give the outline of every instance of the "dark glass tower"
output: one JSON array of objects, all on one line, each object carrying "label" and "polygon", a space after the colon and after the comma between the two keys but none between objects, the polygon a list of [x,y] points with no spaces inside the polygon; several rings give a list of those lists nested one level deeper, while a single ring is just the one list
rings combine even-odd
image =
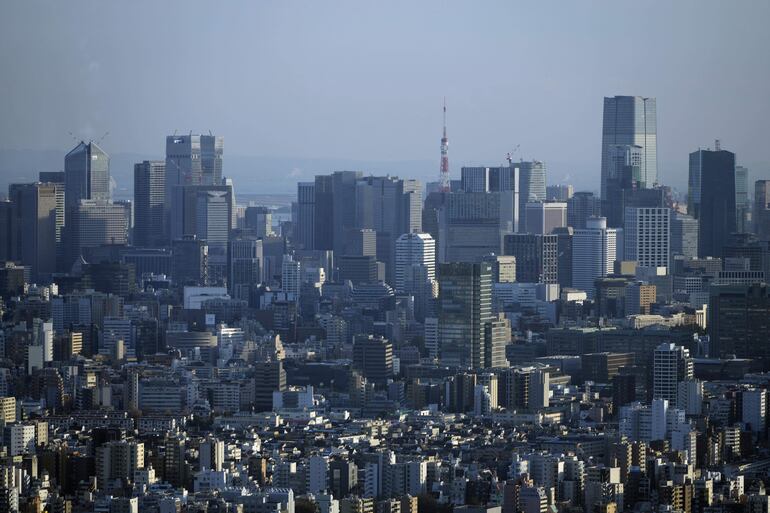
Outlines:
[{"label": "dark glass tower", "polygon": [[690,154],[689,163],[688,213],[699,221],[699,257],[709,256],[720,257],[724,246],[728,244],[730,235],[736,231],[735,176],[735,153],[719,149],[715,151],[707,150],[699,150]]}]

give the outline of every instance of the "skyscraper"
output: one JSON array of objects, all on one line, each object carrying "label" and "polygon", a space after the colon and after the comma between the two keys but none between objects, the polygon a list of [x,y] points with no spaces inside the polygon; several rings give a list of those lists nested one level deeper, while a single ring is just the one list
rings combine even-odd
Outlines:
[{"label": "skyscraper", "polygon": [[516,264],[516,281],[526,283],[558,283],[558,236],[549,234],[545,235],[541,234],[517,233],[504,236],[504,254],[514,256]]},{"label": "skyscraper", "polygon": [[636,261],[639,267],[669,267],[670,249],[670,208],[626,208],[625,213],[624,243],[625,245],[624,260]]},{"label": "skyscraper", "polygon": [[435,242],[429,234],[417,233],[406,233],[397,238],[395,254],[396,259],[394,284],[396,289],[401,292],[408,292],[406,286],[410,280],[411,268],[414,266],[421,266],[425,267],[427,279],[431,281],[435,280]]},{"label": "skyscraper", "polygon": [[681,255],[688,258],[697,258],[698,254],[698,221],[691,216],[677,212],[673,212],[671,218],[671,233],[670,237],[671,253],[672,257],[676,255]]},{"label": "skyscraper", "polygon": [[134,230],[134,245],[141,247],[154,247],[164,245],[165,241],[163,234],[164,219],[163,215],[165,198],[165,161],[144,161],[134,165],[134,201],[135,207]]},{"label": "skyscraper", "polygon": [[738,232],[745,232],[749,231],[747,216],[749,209],[749,181],[748,177],[749,171],[746,167],[742,166],[736,165],[735,169],[736,217],[736,224]]},{"label": "skyscraper", "polygon": [[678,384],[683,381],[693,379],[693,363],[688,349],[671,343],[663,343],[655,349],[653,357],[653,399],[663,399],[668,401],[669,407],[677,407]]},{"label": "skyscraper", "polygon": [[68,265],[72,264],[78,256],[85,255],[84,250],[104,245],[124,245],[128,243],[128,233],[129,221],[126,209],[124,205],[102,200],[81,200],[72,216],[72,223],[67,226],[67,231],[71,236],[71,247],[73,251]]},{"label": "skyscraper", "polygon": [[586,228],[586,222],[588,218],[601,215],[601,199],[597,197],[591,192],[581,191],[575,193],[567,202],[567,225],[576,229],[582,229]]},{"label": "skyscraper", "polygon": [[501,215],[501,194],[475,192],[473,193],[447,193],[446,203],[440,212],[439,233],[439,262],[476,262],[489,253],[500,254],[502,235],[507,232],[505,226],[509,226]]},{"label": "skyscraper", "polygon": [[573,287],[584,290],[590,299],[594,297],[594,283],[597,278],[603,277],[613,272],[615,261],[622,259],[622,229],[607,228],[606,219],[602,217],[588,219],[586,229],[575,229],[572,241],[572,283]]},{"label": "skyscraper", "polygon": [[612,159],[617,146],[636,146],[640,148],[639,179],[647,188],[658,182],[657,157],[656,99],[637,96],[604,97],[602,145],[601,184],[601,195],[603,200],[607,198],[607,188],[609,180],[617,177],[613,174],[616,168]]},{"label": "skyscraper", "polygon": [[263,272],[263,251],[262,240],[253,236],[245,236],[231,240],[229,244],[228,267],[228,286],[232,297],[236,299],[249,300],[251,289],[264,281]]},{"label": "skyscraper", "polygon": [[754,209],[752,218],[754,227],[754,232],[761,240],[770,240],[770,180],[758,180],[755,182],[754,199]]},{"label": "skyscraper", "polygon": [[699,221],[699,257],[709,256],[721,257],[723,246],[728,243],[730,234],[736,231],[735,178],[735,154],[719,148],[714,151],[708,150],[699,150],[690,154],[689,165],[688,213]]},{"label": "skyscraper", "polygon": [[295,225],[294,233],[295,235],[295,243],[298,248],[309,250],[314,248],[314,219],[315,197],[315,182],[299,182],[297,185],[298,198],[297,203],[297,218],[293,220]]},{"label": "skyscraper", "polygon": [[519,168],[519,232],[526,226],[526,204],[534,202],[542,202],[546,200],[546,168],[544,162],[536,161],[522,161],[515,165]]},{"label": "skyscraper", "polygon": [[62,186],[55,184],[32,183],[28,184],[10,184],[9,195],[11,202],[10,237],[9,236],[11,258],[31,268],[31,277],[35,282],[48,280],[57,269],[57,234],[60,229],[59,222],[63,214],[60,200]]},{"label": "skyscraper", "polygon": [[486,324],[493,320],[491,307],[492,271],[491,263],[447,263],[438,265],[439,292],[438,313],[440,356],[443,363],[475,368],[483,368],[485,360],[485,336]]},{"label": "skyscraper", "polygon": [[268,207],[262,206],[248,206],[245,211],[245,228],[252,230],[257,237],[265,237],[273,235],[272,224],[272,212]]},{"label": "skyscraper", "polygon": [[750,285],[723,285],[711,287],[708,312],[709,317],[708,324],[711,341],[711,356],[734,355],[740,358],[756,358],[764,360],[770,359],[770,346],[767,335],[770,331],[770,286],[761,282]]},{"label": "skyscraper", "polygon": [[[167,226],[170,222],[171,212],[178,208],[174,201],[176,200],[174,192],[175,187],[189,185],[222,185],[223,138],[211,135],[195,135],[191,134],[167,136],[166,140],[165,193],[165,214]],[[176,238],[169,227],[167,228],[167,237]]]},{"label": "skyscraper", "polygon": [[65,156],[65,209],[68,214],[74,211],[81,200],[96,200],[107,201],[111,199],[109,157],[95,142],[86,143],[81,141],[78,145]]}]

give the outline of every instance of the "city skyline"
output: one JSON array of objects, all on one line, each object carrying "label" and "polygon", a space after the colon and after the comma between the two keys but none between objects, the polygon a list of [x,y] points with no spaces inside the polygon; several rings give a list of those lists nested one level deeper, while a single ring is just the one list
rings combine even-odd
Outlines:
[{"label": "city skyline", "polygon": [[[151,19],[145,39],[127,28],[135,15],[100,5],[84,14],[102,21],[90,34],[73,34],[75,9],[52,7],[36,14],[47,35],[15,54],[1,53],[2,63],[16,71],[0,80],[1,88],[14,96],[0,133],[0,169],[7,182],[26,180],[39,171],[58,171],[57,162],[46,151],[66,151],[75,138],[100,141],[117,164],[123,154],[133,154],[113,170],[117,191],[130,190],[132,163],[163,157],[163,137],[173,133],[214,132],[227,139],[228,151],[223,173],[234,177],[244,191],[259,192],[246,178],[257,174],[270,180],[268,193],[291,193],[292,183],[343,167],[432,181],[438,178],[438,140],[441,134],[443,97],[447,98],[451,175],[458,179],[460,166],[501,165],[507,152],[520,145],[514,159],[545,161],[553,183],[572,183],[580,190],[600,190],[602,98],[622,94],[658,98],[659,182],[686,189],[687,155],[719,138],[736,153],[739,164],[749,168],[752,180],[770,175],[770,165],[760,143],[770,115],[761,93],[770,87],[767,67],[753,65],[756,49],[769,46],[770,38],[758,22],[770,6],[748,2],[733,6],[684,2],[650,9],[565,7],[545,24],[543,7],[528,5],[515,9],[497,3],[480,10],[450,5],[439,11],[428,3],[413,7],[403,19],[397,9],[366,7],[334,10],[310,6],[299,14],[289,8],[224,6],[212,15],[210,25],[195,25],[205,43],[201,57],[173,37],[182,30]],[[630,14],[657,31],[655,40],[615,48],[611,43]],[[40,65],[53,71],[65,64],[73,71],[57,90],[37,84]],[[195,3],[187,14],[168,6],[144,5],[159,21],[172,16],[192,22],[200,12]],[[127,91],[122,76],[145,69],[174,77],[160,81],[128,81],[136,86]],[[2,23],[2,47],[15,49],[26,35],[10,23]],[[641,72],[636,66],[608,66],[623,54],[657,63]],[[459,36],[463,22],[490,27],[474,40]],[[207,77],[195,73],[199,59],[214,59],[218,72]],[[14,5],[2,20],[25,19],[33,14],[26,5]],[[248,19],[261,26],[265,18],[275,22],[255,37],[244,25]],[[494,30],[509,14],[519,20],[515,31]],[[716,27],[741,27],[734,38],[720,38]],[[402,37],[386,46],[378,42],[395,28]],[[290,28],[308,35],[288,41],[281,36]],[[335,30],[336,38],[314,38],[322,28]],[[545,79],[533,82],[521,80],[522,70]],[[213,37],[223,24],[231,28],[224,37]],[[121,52],[122,44],[137,49],[134,56]],[[177,86],[175,82],[188,83],[195,75],[197,87]],[[150,53],[152,46],[170,50]]]}]

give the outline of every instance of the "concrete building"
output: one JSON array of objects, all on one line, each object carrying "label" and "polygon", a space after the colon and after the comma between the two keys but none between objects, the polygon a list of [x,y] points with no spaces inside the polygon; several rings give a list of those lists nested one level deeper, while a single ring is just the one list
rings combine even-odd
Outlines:
[{"label": "concrete building", "polygon": [[596,279],[612,273],[614,268],[614,262],[622,259],[622,229],[607,228],[607,222],[605,218],[592,218],[588,220],[587,228],[575,230],[572,240],[572,287],[586,291],[589,298],[593,298],[595,293],[594,288],[594,283]]}]

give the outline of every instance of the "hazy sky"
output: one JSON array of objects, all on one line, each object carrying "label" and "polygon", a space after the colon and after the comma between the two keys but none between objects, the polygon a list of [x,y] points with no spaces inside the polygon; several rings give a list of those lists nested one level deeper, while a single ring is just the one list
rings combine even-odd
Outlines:
[{"label": "hazy sky", "polygon": [[0,8],[0,150],[66,150],[73,145],[69,130],[79,138],[98,138],[109,130],[103,145],[109,153],[130,152],[163,157],[165,136],[175,130],[223,134],[226,155],[304,158],[345,158],[366,161],[426,161],[425,178],[437,176],[442,98],[447,96],[451,169],[456,177],[462,164],[497,164],[518,143],[521,157],[543,159],[549,166],[549,183],[569,178],[581,189],[598,189],[602,97],[622,94],[658,97],[659,165],[664,182],[685,184],[687,152],[713,144],[716,137],[756,172],[769,167],[770,105],[770,1],[535,1],[273,1],[66,1],[5,1]]}]

